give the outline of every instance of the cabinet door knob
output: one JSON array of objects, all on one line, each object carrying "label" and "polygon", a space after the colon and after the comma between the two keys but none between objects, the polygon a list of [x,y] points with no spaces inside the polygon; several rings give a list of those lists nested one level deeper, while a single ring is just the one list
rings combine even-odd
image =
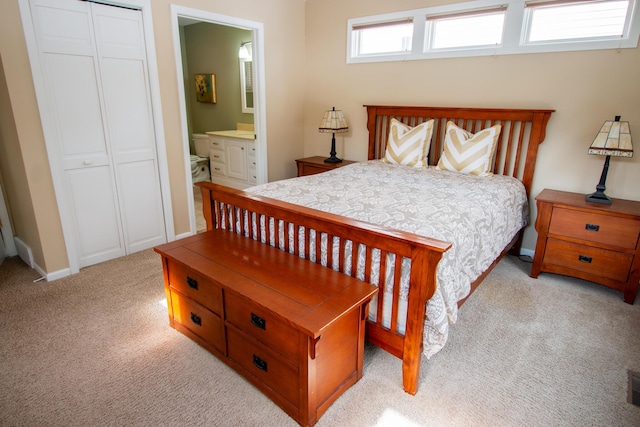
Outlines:
[{"label": "cabinet door knob", "polygon": [[89,160],[85,160],[84,159],[83,164],[89,166],[87,165],[91,165],[91,161]]},{"label": "cabinet door knob", "polygon": [[585,227],[586,230],[591,231],[595,231],[595,232],[599,231],[599,225],[595,224],[591,224],[587,223]]}]

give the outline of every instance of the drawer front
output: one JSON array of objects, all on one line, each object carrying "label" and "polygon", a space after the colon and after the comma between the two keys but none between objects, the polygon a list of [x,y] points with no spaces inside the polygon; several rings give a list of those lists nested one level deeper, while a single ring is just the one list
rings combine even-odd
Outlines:
[{"label": "drawer front", "polygon": [[223,353],[225,349],[224,326],[222,319],[216,314],[178,292],[171,290],[171,302],[174,319]]},{"label": "drawer front", "polygon": [[628,276],[633,259],[633,255],[612,251],[602,249],[549,238],[547,244],[544,258],[544,262],[560,266],[619,281],[626,281]]},{"label": "drawer front", "polygon": [[299,375],[297,367],[289,361],[265,346],[232,327],[227,327],[228,357],[238,363],[267,386],[279,394],[297,408],[299,407]]},{"label": "drawer front", "polygon": [[220,162],[212,161],[210,161],[210,170],[212,174],[221,176],[225,176],[226,174],[225,168],[225,164]]},{"label": "drawer front", "polygon": [[329,169],[312,165],[305,164],[304,163],[302,172],[303,176],[311,175],[320,173],[325,172]]},{"label": "drawer front", "polygon": [[220,286],[195,271],[169,260],[168,269],[170,286],[189,298],[208,308],[210,310],[221,315],[222,311],[222,291]]},{"label": "drawer front", "polygon": [[214,162],[224,163],[225,159],[224,150],[216,149],[211,149],[209,152],[210,159],[213,163]]},{"label": "drawer front", "polygon": [[210,149],[213,149],[224,150],[224,140],[215,138],[216,137],[210,137]]},{"label": "drawer front", "polygon": [[230,292],[225,292],[225,312],[226,320],[241,330],[257,339],[267,346],[274,349],[293,361],[297,361],[298,340],[299,332],[268,312],[269,311],[244,298],[237,296]]},{"label": "drawer front", "polygon": [[585,212],[555,207],[553,211],[550,226],[549,233],[604,244],[630,249],[635,249],[640,231],[640,221],[594,213]]}]

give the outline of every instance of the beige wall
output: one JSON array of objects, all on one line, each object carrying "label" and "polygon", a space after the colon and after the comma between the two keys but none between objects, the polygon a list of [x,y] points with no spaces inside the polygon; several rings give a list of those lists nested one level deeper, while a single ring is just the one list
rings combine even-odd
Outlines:
[{"label": "beige wall", "polygon": [[[209,131],[236,129],[236,123],[254,123],[253,114],[242,113],[240,82],[240,67],[238,52],[241,42],[250,41],[252,36],[250,31],[227,26],[205,23],[184,26],[184,44],[186,48],[188,69],[187,76],[188,86],[185,90],[190,103],[192,133],[201,133]],[[194,75],[202,73],[216,74],[216,88],[217,100],[216,104],[197,102],[195,95],[195,86]]]},{"label": "beige wall", "polygon": [[[339,156],[363,161],[366,157],[365,103],[460,106],[551,108],[557,110],[549,124],[546,142],[541,146],[533,190],[534,194],[547,187],[587,193],[592,192],[601,172],[603,158],[587,155],[587,147],[602,122],[617,114],[629,121],[633,132],[640,133],[640,88],[637,77],[640,73],[640,50],[636,49],[433,60],[346,65],[346,23],[348,18],[443,4],[421,0],[373,0],[365,1],[313,0],[239,0],[232,2],[212,2],[208,0],[152,0],[153,22],[176,235],[187,232],[189,225],[177,79],[169,5],[174,4],[263,23],[265,39],[266,99],[269,181],[295,176],[294,159],[306,155],[328,155],[330,143],[329,135],[317,133],[317,128],[324,110],[333,106],[344,110],[352,131],[337,136]],[[3,0],[0,4],[0,55],[3,71],[0,75],[0,167],[15,233],[33,249],[36,263],[49,273],[68,267],[67,259],[27,55],[17,0]],[[640,170],[638,155],[631,159],[612,159],[606,191],[610,196],[640,200]],[[530,226],[525,237],[525,248],[535,247],[535,231]]]},{"label": "beige wall", "polygon": [[[153,22],[170,181],[170,187],[176,235],[189,232],[186,180],[182,139],[178,87],[170,10],[172,4],[263,23],[265,36],[266,103],[269,176],[270,180],[293,176],[295,169],[294,159],[303,154],[302,136],[304,89],[304,0],[236,0],[232,2],[212,2],[208,0],[152,0]],[[1,155],[0,170],[6,187],[6,196],[12,219],[14,232],[33,249],[35,261],[45,272],[51,273],[68,268],[67,257],[36,100],[17,0],[3,0],[0,4],[0,55],[4,72],[0,76],[0,108]]]},{"label": "beige wall", "polygon": [[[328,155],[331,139],[316,130],[325,109],[334,106],[343,110],[351,128],[349,133],[336,135],[339,156],[349,159],[366,160],[366,116],[363,104],[417,105],[556,109],[548,125],[546,140],[540,148],[532,192],[534,196],[545,187],[588,194],[593,192],[600,177],[604,157],[587,155],[588,146],[604,121],[618,115],[630,122],[633,136],[640,132],[640,48],[632,49],[518,55],[360,64],[346,64],[347,19],[357,17],[427,7],[448,2],[396,0],[345,1],[337,0],[307,0],[306,9],[307,88],[305,106],[305,155]],[[607,181],[607,194],[612,197],[640,200],[640,154],[630,159],[612,158]],[[535,249],[536,231],[530,225],[525,234],[524,248]]]}]

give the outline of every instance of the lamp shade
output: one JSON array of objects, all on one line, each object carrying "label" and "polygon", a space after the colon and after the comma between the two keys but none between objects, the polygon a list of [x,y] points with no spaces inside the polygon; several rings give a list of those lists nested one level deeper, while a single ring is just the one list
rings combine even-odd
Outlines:
[{"label": "lamp shade", "polygon": [[341,110],[335,110],[335,106],[332,110],[327,110],[324,114],[322,121],[319,127],[319,132],[330,133],[342,133],[348,131],[348,125],[346,120]]},{"label": "lamp shade", "polygon": [[588,153],[594,155],[622,157],[632,157],[633,153],[632,143],[629,122],[623,121],[619,121],[620,116],[616,116],[616,120],[612,121],[605,121],[589,148]]}]

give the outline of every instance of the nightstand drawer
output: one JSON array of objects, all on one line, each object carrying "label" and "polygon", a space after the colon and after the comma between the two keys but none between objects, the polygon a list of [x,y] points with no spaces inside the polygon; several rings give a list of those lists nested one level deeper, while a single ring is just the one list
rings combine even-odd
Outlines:
[{"label": "nightstand drawer", "polygon": [[630,254],[602,249],[578,244],[570,242],[549,238],[547,244],[544,259],[545,263],[556,265],[619,281],[626,281],[634,256]]},{"label": "nightstand drawer", "polygon": [[569,237],[634,250],[636,247],[640,230],[640,221],[624,218],[580,211],[576,210],[554,207],[549,228],[549,234]]},{"label": "nightstand drawer", "polygon": [[226,321],[232,324],[239,329],[275,349],[286,357],[292,360],[296,360],[298,353],[298,331],[271,314],[271,312],[254,303],[229,292],[225,293]]}]

